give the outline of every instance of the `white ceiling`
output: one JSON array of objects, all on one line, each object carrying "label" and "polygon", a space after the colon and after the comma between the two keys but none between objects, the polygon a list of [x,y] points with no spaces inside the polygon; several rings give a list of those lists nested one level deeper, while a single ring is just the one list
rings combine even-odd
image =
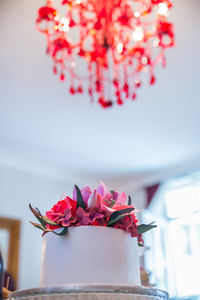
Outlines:
[{"label": "white ceiling", "polygon": [[159,79],[153,88],[145,84],[139,93],[139,97],[135,103],[128,103],[122,107],[117,106],[108,110],[102,110],[99,106],[90,104],[87,95],[73,97],[68,94],[64,83],[60,82],[52,73],[52,64],[51,59],[45,55],[45,41],[43,36],[36,31],[34,21],[37,9],[44,2],[39,0],[0,0],[0,7],[0,145],[0,164],[22,168],[66,178],[73,177],[84,178],[88,177],[99,178],[120,178],[124,180],[131,178],[142,178],[147,175],[159,174],[166,170],[190,170],[200,167],[200,61],[199,57],[200,49],[200,19],[199,15],[200,5],[200,0],[176,0],[171,17],[175,24],[176,32],[176,48],[167,51],[167,69],[157,68],[156,74]]}]

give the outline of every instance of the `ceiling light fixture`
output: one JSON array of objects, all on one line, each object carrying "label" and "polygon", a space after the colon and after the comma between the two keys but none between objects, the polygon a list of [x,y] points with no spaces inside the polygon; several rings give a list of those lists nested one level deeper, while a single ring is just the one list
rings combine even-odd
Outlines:
[{"label": "ceiling light fixture", "polygon": [[53,68],[53,72],[59,75],[61,81],[65,80],[69,82],[69,92],[72,94],[79,93],[83,93],[85,86],[83,83],[85,79],[88,84],[87,89],[92,102],[96,101],[104,108],[112,106],[114,102],[121,105],[128,99],[136,100],[137,90],[141,85],[142,78],[142,72],[147,72],[151,75],[149,81],[152,86],[155,81],[154,67],[160,62],[165,66],[165,49],[174,46],[174,31],[173,24],[167,20],[172,4],[169,0],[62,0],[53,1],[47,0],[46,4],[39,9],[36,24],[39,31],[45,34],[47,41],[47,54],[51,56],[54,63]]}]

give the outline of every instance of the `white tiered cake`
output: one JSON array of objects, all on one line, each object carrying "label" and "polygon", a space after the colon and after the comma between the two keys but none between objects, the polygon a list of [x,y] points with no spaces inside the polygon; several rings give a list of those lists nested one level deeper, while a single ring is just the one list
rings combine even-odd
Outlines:
[{"label": "white tiered cake", "polygon": [[151,224],[142,224],[138,225],[138,221],[134,215],[137,211],[131,203],[131,199],[124,193],[120,194],[115,191],[110,191],[102,182],[98,188],[93,190],[87,186],[80,190],[76,185],[72,198],[67,196],[62,200],[59,201],[43,216],[38,209],[34,208],[30,205],[31,210],[40,223],[35,223],[31,222],[34,226],[43,230],[42,267],[39,288],[19,291],[12,293],[8,299],[12,300],[96,300],[167,300],[168,296],[166,292],[142,287],[140,281],[138,243],[143,244],[142,233],[156,226]]},{"label": "white tiered cake", "polygon": [[95,284],[124,285],[135,286],[140,285],[139,264],[137,238],[133,238],[128,233],[123,230],[114,228],[99,226],[78,226],[68,228],[68,232],[67,235],[61,237],[51,233],[46,234],[43,239],[42,260],[42,265],[40,283],[40,287],[68,284]]}]

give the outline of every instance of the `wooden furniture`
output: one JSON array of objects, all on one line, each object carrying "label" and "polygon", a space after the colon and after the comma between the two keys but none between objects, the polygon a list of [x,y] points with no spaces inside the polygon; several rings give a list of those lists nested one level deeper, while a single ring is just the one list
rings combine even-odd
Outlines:
[{"label": "wooden furniture", "polygon": [[7,262],[5,262],[6,266],[7,266],[6,271],[11,275],[14,282],[15,288],[17,288],[18,280],[18,275],[19,257],[19,253],[20,233],[20,220],[1,217],[0,218],[0,230],[2,229],[7,231],[8,233],[8,247],[7,245],[8,253]]}]

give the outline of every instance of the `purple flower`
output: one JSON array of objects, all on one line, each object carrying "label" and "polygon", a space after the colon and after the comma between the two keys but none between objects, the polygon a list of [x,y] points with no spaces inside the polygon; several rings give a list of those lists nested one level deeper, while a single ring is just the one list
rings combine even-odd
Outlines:
[{"label": "purple flower", "polygon": [[76,212],[76,221],[77,221],[76,225],[88,225],[89,223],[89,219],[87,211],[86,213],[85,210],[83,208],[79,207]]},{"label": "purple flower", "polygon": [[133,222],[134,223],[130,223],[126,228],[126,231],[131,234],[131,237],[137,237],[138,236],[136,224]]},{"label": "purple flower", "polygon": [[72,217],[71,210],[70,208],[66,209],[64,212],[64,216],[61,221],[62,222],[62,226],[66,227],[70,226],[70,218]]},{"label": "purple flower", "polygon": [[97,220],[99,221],[99,220],[104,218],[104,215],[100,212],[98,208],[93,207],[93,208],[90,209],[88,213],[89,215],[89,222],[93,222]]}]

